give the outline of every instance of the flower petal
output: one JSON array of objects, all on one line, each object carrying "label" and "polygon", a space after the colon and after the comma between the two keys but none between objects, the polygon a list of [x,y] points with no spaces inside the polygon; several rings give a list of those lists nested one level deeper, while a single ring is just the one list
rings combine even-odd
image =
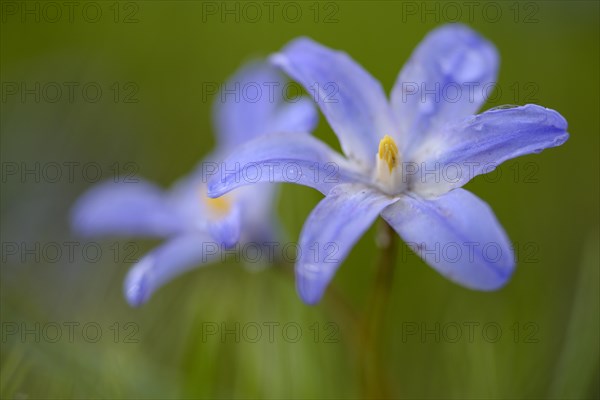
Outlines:
[{"label": "flower petal", "polygon": [[157,289],[181,274],[199,265],[205,265],[215,260],[220,252],[220,246],[206,234],[186,234],[171,239],[146,255],[129,271],[124,284],[124,293],[129,305],[136,307],[144,304]]},{"label": "flower petal", "polygon": [[395,200],[365,186],[357,184],[346,184],[335,187],[316,207],[311,213],[304,226],[300,238],[300,249],[299,258],[296,264],[297,289],[302,300],[309,304],[315,304],[320,300],[338,268],[358,240],[371,225],[383,209]]},{"label": "flower petal", "polygon": [[207,225],[208,231],[215,240],[227,248],[233,247],[240,239],[242,228],[242,224],[240,204],[234,203],[231,210],[224,216],[220,218],[208,218]]},{"label": "flower petal", "polygon": [[[213,107],[214,119],[220,144],[228,148],[252,139],[261,133],[273,111],[281,100],[279,97],[269,96],[269,87],[281,84],[282,75],[270,65],[258,62],[252,62],[243,66],[221,86],[215,96]],[[274,93],[280,94],[281,90]]]},{"label": "flower petal", "polygon": [[284,103],[274,112],[270,119],[266,128],[264,129],[265,133],[311,133],[317,125],[318,121],[318,114],[312,100],[306,97],[302,97],[294,102]]},{"label": "flower petal", "polygon": [[153,184],[143,181],[128,183],[105,182],[93,187],[78,199],[71,212],[71,224],[74,231],[83,236],[118,235],[167,236],[184,229],[185,221],[179,219],[166,200],[164,192]]},{"label": "flower petal", "polygon": [[266,183],[257,183],[259,184],[248,185],[235,190],[232,194],[235,194],[241,211],[241,217],[243,226],[242,241],[247,241],[251,242],[256,241],[265,242],[280,240],[282,236],[278,234],[282,231],[279,220],[275,216],[277,208],[276,199],[279,192],[279,186]]},{"label": "flower petal", "polygon": [[413,146],[444,123],[457,118],[462,118],[475,113],[485,101],[485,96],[493,85],[497,75],[498,63],[497,51],[493,45],[471,29],[461,24],[448,24],[430,32],[416,49],[400,73],[391,94],[392,107],[400,127],[401,135],[405,142],[406,154],[409,154]]},{"label": "flower petal", "polygon": [[315,99],[339,140],[346,155],[357,160],[367,167],[374,163],[379,141],[385,134],[394,136],[396,132],[390,107],[380,83],[345,53],[332,50],[307,38],[300,38],[291,42],[279,53],[272,56],[272,61],[303,86]]},{"label": "flower petal", "polygon": [[254,62],[244,66],[229,79],[215,96],[213,111],[220,146],[226,149],[230,149],[265,133],[280,132],[310,132],[316,125],[318,115],[314,106],[308,99],[301,99],[296,102],[284,103],[284,87],[286,80],[279,70],[268,63],[262,62]]},{"label": "flower petal", "polygon": [[315,188],[323,193],[327,193],[331,188],[341,183],[352,182],[363,179],[359,174],[351,170],[348,161],[317,139],[309,135],[272,134],[274,135],[265,135],[239,147],[220,164],[220,170],[210,180],[208,184],[208,196],[213,197],[218,197],[238,187],[255,183],[272,182],[285,182],[301,184]]},{"label": "flower petal", "polygon": [[205,160],[196,170],[180,179],[173,185],[168,194],[168,201],[179,219],[186,221],[187,231],[195,231],[208,232],[212,234],[214,239],[228,247],[234,245],[240,238],[242,226],[240,209],[241,205],[237,196],[229,195],[217,202],[207,197],[206,176],[209,174],[201,169],[205,166],[213,166],[217,163]]},{"label": "flower petal", "polygon": [[462,189],[456,189],[438,198],[431,200],[405,196],[399,201],[382,212],[382,216],[423,260],[450,280],[472,289],[483,290],[495,290],[504,285],[509,279],[514,269],[515,262],[512,247],[506,234],[488,205],[470,192]]},{"label": "flower petal", "polygon": [[532,104],[520,107],[493,109],[446,126],[435,133],[413,153],[413,170],[417,172],[409,177],[409,187],[421,196],[436,196],[463,185],[475,176],[493,171],[502,162],[522,155],[540,152],[544,149],[561,145],[568,139],[567,122],[558,112]]}]

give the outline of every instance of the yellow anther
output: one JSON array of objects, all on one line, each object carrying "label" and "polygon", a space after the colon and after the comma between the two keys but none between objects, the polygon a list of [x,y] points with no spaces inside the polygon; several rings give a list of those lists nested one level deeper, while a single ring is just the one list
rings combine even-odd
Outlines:
[{"label": "yellow anther", "polygon": [[214,216],[221,217],[227,215],[231,209],[231,205],[227,195],[222,196],[218,198],[210,198],[202,191],[201,195],[204,202],[210,213]]},{"label": "yellow anther", "polygon": [[383,139],[379,142],[379,158],[383,160],[387,163],[390,174],[397,165],[398,161],[398,148],[394,140],[389,135],[385,135]]}]

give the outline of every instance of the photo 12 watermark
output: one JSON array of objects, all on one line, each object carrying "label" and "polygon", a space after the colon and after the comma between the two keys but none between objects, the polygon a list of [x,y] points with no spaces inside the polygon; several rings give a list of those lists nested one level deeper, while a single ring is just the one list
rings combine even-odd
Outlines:
[{"label": "photo 12 watermark", "polygon": [[[203,183],[209,183],[217,181],[226,182],[232,184],[279,183],[299,183],[309,185],[316,185],[323,184],[332,185],[342,183],[352,171],[348,171],[335,162],[318,162],[296,161],[291,159],[284,162],[277,161],[251,162],[246,163],[234,162],[204,162],[200,167],[201,178]],[[411,162],[401,162],[396,166],[401,178],[397,181],[409,189],[418,184],[444,184],[450,187],[461,186],[477,176],[487,183],[496,183],[504,179],[517,183],[539,183],[540,165],[533,161],[525,161],[515,160],[499,164],[495,162],[463,161],[449,161],[444,163],[435,161]]]},{"label": "photo 12 watermark", "polygon": [[133,81],[115,81],[111,82],[89,81],[2,81],[1,88],[1,97],[2,103],[38,104],[42,103],[53,104],[69,104],[80,103],[91,104],[111,102],[117,104],[130,104],[139,103],[139,85]]},{"label": "photo 12 watermark", "polygon": [[92,264],[109,262],[117,264],[132,264],[139,261],[140,251],[138,243],[133,241],[122,242],[118,241],[106,242],[84,241],[1,241],[0,246],[0,256],[2,263],[6,265],[33,264],[65,264],[88,263]]},{"label": "photo 12 watermark", "polygon": [[[281,100],[286,103],[295,103],[305,97],[303,86],[295,82],[289,82],[283,83],[275,81],[245,82],[241,82],[237,81],[224,83],[211,81],[202,82],[201,93],[201,101],[204,102],[214,101],[222,103],[246,103],[251,104],[260,102],[267,103],[277,103]],[[339,103],[339,87],[337,83],[333,82],[315,82],[306,88],[309,97],[316,103]]]},{"label": "photo 12 watermark", "polygon": [[10,23],[33,24],[53,24],[64,23],[71,24],[80,23],[97,24],[105,22],[120,24],[135,24],[140,22],[140,2],[126,1],[1,1],[0,6],[0,19],[3,24]]},{"label": "photo 12 watermark", "polygon": [[266,343],[270,344],[281,343],[296,343],[300,342],[327,343],[335,344],[340,342],[340,328],[335,322],[315,322],[309,325],[293,321],[280,322],[276,321],[248,321],[244,322],[234,321],[223,321],[219,322],[213,321],[205,321],[201,323],[201,343],[207,343],[211,342],[218,343]]},{"label": "photo 12 watermark", "polygon": [[[404,263],[410,260],[411,257],[418,257],[428,263],[461,264],[471,264],[480,260],[487,263],[497,263],[507,256],[504,244],[492,241],[485,242],[471,241],[461,242],[457,241],[437,242],[419,242],[407,241],[399,250],[399,259]],[[533,241],[526,242],[514,242],[509,244],[515,262],[521,264],[532,264],[539,263],[540,244]]]},{"label": "photo 12 watermark", "polygon": [[244,23],[248,24],[259,23],[287,23],[294,24],[302,22],[312,22],[316,24],[334,24],[340,22],[340,13],[341,2],[331,1],[202,1],[201,6],[201,23]]},{"label": "photo 12 watermark", "polygon": [[7,321],[1,323],[1,329],[2,343],[14,341],[22,343],[66,343],[70,344],[79,343],[94,343],[107,342],[129,344],[134,344],[139,343],[140,325],[134,322],[120,322],[102,323],[95,321],[46,321],[42,322],[38,321]]},{"label": "photo 12 watermark", "polygon": [[446,81],[442,82],[432,81],[404,81],[400,83],[401,96],[397,98],[402,103],[414,103],[448,105],[459,103],[474,103],[481,104],[485,102],[496,104],[509,102],[515,104],[538,103],[539,99],[540,85],[534,81],[514,81],[505,83],[493,81],[484,82],[474,81]]},{"label": "photo 12 watermark", "polygon": [[525,1],[414,1],[402,1],[400,19],[401,23],[417,22],[424,23],[450,23],[454,22],[473,23],[479,22],[492,23],[498,23],[504,21],[511,22],[515,24],[536,24],[540,22],[541,8],[541,2]]},{"label": "photo 12 watermark", "polygon": [[320,242],[314,242],[303,247],[299,244],[295,242],[287,242],[269,241],[257,242],[253,241],[239,242],[232,246],[227,246],[223,243],[212,241],[204,241],[198,244],[202,251],[202,262],[214,261],[258,264],[267,263],[272,264],[281,261],[288,263],[294,263],[300,259],[311,260],[315,262],[328,263],[340,263],[340,257],[339,259],[340,248],[339,244],[333,241],[318,243]]},{"label": "photo 12 watermark", "polygon": [[505,341],[509,341],[513,343],[519,343],[534,344],[539,343],[539,325],[531,321],[523,322],[515,322],[509,326],[493,321],[463,321],[435,322],[413,321],[403,321],[400,327],[401,333],[399,336],[402,343],[414,344],[439,343],[497,343]]},{"label": "photo 12 watermark", "polygon": [[64,184],[87,183],[96,183],[103,180],[110,180],[115,183],[124,183],[133,184],[141,182],[138,176],[141,167],[136,163],[131,161],[117,162],[107,165],[93,161],[86,162],[76,161],[49,161],[45,162],[5,161],[0,164],[0,183],[18,183],[22,184],[31,183],[60,183]]}]

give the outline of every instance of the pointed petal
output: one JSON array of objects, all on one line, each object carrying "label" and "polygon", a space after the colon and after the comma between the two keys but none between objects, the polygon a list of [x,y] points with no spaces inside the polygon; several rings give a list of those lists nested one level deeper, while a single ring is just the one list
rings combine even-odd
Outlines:
[{"label": "pointed petal", "polygon": [[346,184],[335,187],[317,206],[311,213],[304,226],[300,238],[300,252],[296,267],[297,289],[302,300],[309,304],[315,304],[320,300],[339,266],[344,260],[352,248],[377,217],[381,211],[395,200],[365,186],[356,184]]},{"label": "pointed petal", "polygon": [[360,175],[350,170],[347,161],[321,141],[309,135],[273,134],[275,135],[264,135],[238,148],[220,164],[220,170],[210,180],[208,184],[208,196],[213,197],[218,197],[238,187],[250,184],[259,183],[289,182],[309,186],[326,194],[332,187],[345,182],[352,182],[362,179]]},{"label": "pointed petal", "polygon": [[268,88],[281,82],[282,75],[270,65],[259,62],[252,62],[243,66],[219,88],[219,92],[214,95],[213,111],[219,143],[226,149],[252,139],[261,133],[268,121],[270,116],[280,102],[280,98],[269,97]]},{"label": "pointed petal", "polygon": [[495,290],[504,285],[509,279],[514,269],[515,262],[512,247],[506,234],[488,205],[470,192],[462,189],[456,189],[438,198],[431,200],[405,196],[399,201],[382,212],[382,216],[423,260],[450,280],[469,288],[480,290]]},{"label": "pointed petal", "polygon": [[332,50],[307,38],[300,38],[291,42],[279,53],[272,56],[272,62],[301,84],[315,99],[339,140],[344,153],[349,157],[356,159],[365,166],[370,166],[374,163],[379,139],[386,134],[394,136],[395,132],[391,110],[385,94],[379,82],[375,79],[345,53]]},{"label": "pointed petal", "polygon": [[314,106],[308,99],[301,99],[295,102],[284,102],[284,88],[286,80],[278,69],[266,62],[253,62],[244,66],[231,77],[220,89],[219,93],[215,94],[214,111],[214,118],[220,146],[226,149],[230,149],[265,133],[280,132],[311,132],[314,128],[318,119],[318,115]]},{"label": "pointed petal", "polygon": [[220,218],[210,218],[207,222],[207,227],[209,232],[216,242],[221,244],[227,248],[233,247],[240,239],[242,228],[242,223],[240,205],[236,203],[232,205],[232,210],[230,211],[224,216]]},{"label": "pointed petal", "polygon": [[492,109],[481,114],[464,119],[441,129],[422,145],[413,155],[413,171],[417,171],[409,178],[409,187],[422,196],[435,196],[445,193],[453,188],[462,186],[475,176],[493,171],[502,162],[525,154],[538,153],[545,149],[561,145],[568,139],[567,122],[558,112],[531,104],[520,107]]},{"label": "pointed petal", "polygon": [[161,189],[150,183],[143,181],[133,183],[111,182],[102,183],[91,188],[78,199],[71,212],[71,224],[74,231],[82,236],[119,235],[166,236],[179,231],[185,226],[184,221],[180,220],[165,200],[165,195]]},{"label": "pointed petal", "polygon": [[171,239],[146,255],[129,271],[124,284],[124,295],[131,306],[137,307],[145,303],[156,290],[181,274],[197,266],[205,265],[215,260],[219,254],[220,246],[207,235],[197,234],[188,234]]},{"label": "pointed petal", "polygon": [[493,45],[471,29],[461,24],[447,24],[429,33],[416,49],[400,73],[391,94],[391,103],[401,130],[401,135],[406,141],[406,154],[410,153],[413,146],[446,122],[476,113],[485,101],[484,95],[493,87],[497,75],[498,63],[497,51]]}]

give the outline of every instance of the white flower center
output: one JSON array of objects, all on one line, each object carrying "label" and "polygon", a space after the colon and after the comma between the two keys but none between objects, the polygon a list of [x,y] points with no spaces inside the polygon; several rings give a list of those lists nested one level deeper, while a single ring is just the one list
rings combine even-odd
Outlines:
[{"label": "white flower center", "polygon": [[388,194],[399,194],[403,189],[401,161],[397,145],[391,136],[385,135],[379,144],[379,150],[376,156],[375,180],[382,190]]}]

